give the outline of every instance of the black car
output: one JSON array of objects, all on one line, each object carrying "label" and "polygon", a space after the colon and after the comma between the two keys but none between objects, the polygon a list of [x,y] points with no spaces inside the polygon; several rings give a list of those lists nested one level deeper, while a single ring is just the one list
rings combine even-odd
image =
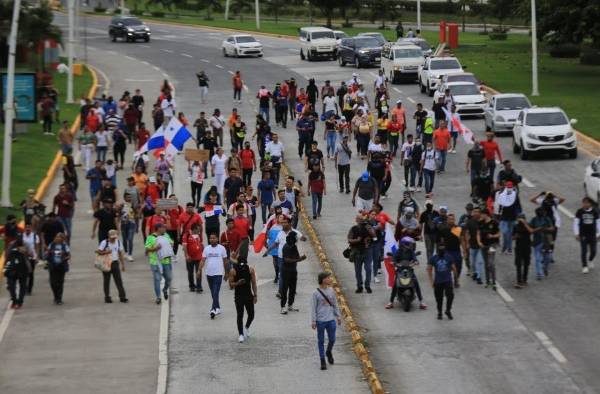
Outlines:
[{"label": "black car", "polygon": [[355,37],[342,39],[338,51],[338,61],[340,66],[344,66],[348,63],[354,64],[356,68],[367,66],[380,66],[381,62],[381,55],[382,47],[376,38],[365,36],[359,36]]},{"label": "black car", "polygon": [[138,39],[142,39],[146,42],[150,41],[151,31],[142,21],[135,17],[125,16],[117,16],[113,17],[109,26],[109,36],[114,43],[118,38],[122,38],[129,42],[134,42]]}]

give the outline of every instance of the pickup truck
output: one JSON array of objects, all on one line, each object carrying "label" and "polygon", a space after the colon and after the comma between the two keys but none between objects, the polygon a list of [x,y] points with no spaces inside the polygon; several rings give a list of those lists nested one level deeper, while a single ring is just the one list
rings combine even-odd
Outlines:
[{"label": "pickup truck", "polygon": [[453,57],[427,57],[423,65],[419,67],[418,77],[421,93],[426,93],[430,96],[433,96],[434,92],[440,86],[442,76],[449,73],[463,72],[463,68],[457,58]]}]

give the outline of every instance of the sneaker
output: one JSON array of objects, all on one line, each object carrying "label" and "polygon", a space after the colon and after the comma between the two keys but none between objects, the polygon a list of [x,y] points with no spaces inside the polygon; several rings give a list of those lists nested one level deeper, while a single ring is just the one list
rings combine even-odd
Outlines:
[{"label": "sneaker", "polygon": [[158,306],[159,305],[161,304],[162,300],[161,298],[156,298],[155,302]]},{"label": "sneaker", "polygon": [[210,318],[213,319],[214,319],[215,315],[215,311],[213,310],[211,310],[210,313]]},{"label": "sneaker", "polygon": [[281,299],[281,295],[278,291],[276,294],[277,299],[278,298]]},{"label": "sneaker", "polygon": [[281,308],[280,314],[285,315],[287,315],[288,312],[286,308],[284,307],[285,308]]},{"label": "sneaker", "polygon": [[517,289],[522,289],[523,286],[519,283],[515,283],[513,287]]},{"label": "sneaker", "polygon": [[590,261],[588,264],[589,269],[594,269],[595,267],[594,262]]},{"label": "sneaker", "polygon": [[449,320],[453,320],[453,316],[451,312],[452,311],[447,310],[445,313]]},{"label": "sneaker", "polygon": [[327,368],[326,364],[325,359],[321,359],[321,365],[320,369],[323,370],[327,370]]},{"label": "sneaker", "polygon": [[492,290],[495,291],[497,290],[497,286],[494,282],[494,284],[492,284]]},{"label": "sneaker", "polygon": [[249,328],[245,327],[243,329],[244,334],[243,334],[246,339],[250,338],[250,335]]},{"label": "sneaker", "polygon": [[120,301],[122,303],[128,303],[128,299],[126,298],[120,298],[119,302]]},{"label": "sneaker", "polygon": [[416,190],[416,192],[421,192],[422,190],[422,188],[421,187],[417,187]]},{"label": "sneaker", "polygon": [[112,303],[112,298],[110,297],[105,297],[105,303]]},{"label": "sneaker", "polygon": [[132,255],[128,255],[127,258],[127,259],[129,262],[133,262],[134,260],[133,256]]},{"label": "sneaker", "polygon": [[245,338],[244,339],[244,335],[239,335],[238,341],[239,343],[243,343]]},{"label": "sneaker", "polygon": [[389,303],[385,305],[385,309],[392,309],[393,307],[393,303]]},{"label": "sneaker", "polygon": [[478,285],[482,285],[483,283],[484,282],[480,279],[477,279],[476,282]]},{"label": "sneaker", "polygon": [[420,301],[419,307],[420,309],[425,310],[427,309],[427,305],[425,303],[421,302]]},{"label": "sneaker", "polygon": [[291,312],[298,312],[299,310],[299,309],[291,305],[289,306],[288,307],[288,311]]},{"label": "sneaker", "polygon": [[369,287],[367,287],[365,288],[367,293],[370,294],[372,293],[372,289]]},{"label": "sneaker", "polygon": [[440,313],[437,314],[437,319],[440,320],[444,319],[442,318],[442,314]]},{"label": "sneaker", "polygon": [[332,365],[334,364],[334,359],[332,355],[332,352],[330,351],[326,351],[326,355],[328,363]]},{"label": "sneaker", "polygon": [[196,293],[203,293],[203,288],[201,287],[197,287],[196,289]]},{"label": "sneaker", "polygon": [[358,294],[363,292],[363,288],[362,287],[358,287],[355,292],[356,293]]},{"label": "sneaker", "polygon": [[190,287],[189,290],[191,292],[195,292],[196,290],[196,288],[194,287]]},{"label": "sneaker", "polygon": [[380,279],[377,277],[375,277],[374,280],[375,283],[380,283]]},{"label": "sneaker", "polygon": [[221,313],[221,312],[220,308],[216,308],[215,313],[216,315],[220,315]]},{"label": "sneaker", "polygon": [[587,267],[583,267],[582,272],[584,274],[588,274],[589,272],[589,268]]}]

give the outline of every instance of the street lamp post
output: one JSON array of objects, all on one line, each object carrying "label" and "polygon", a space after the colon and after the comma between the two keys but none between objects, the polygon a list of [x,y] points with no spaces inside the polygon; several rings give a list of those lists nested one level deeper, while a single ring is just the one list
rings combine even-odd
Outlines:
[{"label": "street lamp post", "polygon": [[14,0],[12,21],[9,42],[9,51],[7,77],[5,118],[4,148],[3,157],[2,190],[0,205],[4,207],[12,207],[10,195],[11,169],[12,138],[15,115],[14,94],[15,65],[16,47],[21,0]]},{"label": "street lamp post", "polygon": [[73,68],[74,46],[74,12],[75,0],[68,0],[68,25],[69,23],[68,32],[68,67],[67,90],[67,103],[73,103],[74,100],[73,95]]},{"label": "street lamp post", "polygon": [[260,13],[259,4],[259,0],[255,0],[255,7],[256,25],[256,29],[259,30],[260,30]]},{"label": "street lamp post", "polygon": [[417,0],[417,29],[420,30],[421,30],[421,1],[419,0]]},{"label": "street lamp post", "polygon": [[539,96],[538,79],[538,70],[537,41],[537,33],[536,10],[536,5],[535,0],[531,0],[531,29],[532,51],[532,96]]}]

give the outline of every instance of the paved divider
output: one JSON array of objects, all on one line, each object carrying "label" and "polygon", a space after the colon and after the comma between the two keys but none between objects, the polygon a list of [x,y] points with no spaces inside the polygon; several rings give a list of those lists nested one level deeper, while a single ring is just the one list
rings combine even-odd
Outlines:
[{"label": "paved divider", "polygon": [[[363,374],[373,394],[384,394],[385,392],[364,343],[364,339],[359,330],[359,327],[354,318],[345,296],[341,289],[338,279],[318,236],[301,201],[299,201],[299,211],[300,217],[307,231],[314,249],[318,257],[323,270],[328,271],[332,273],[333,282],[332,286],[335,292],[338,303],[346,328],[349,332],[352,340],[353,350],[356,356],[361,361]],[[281,167],[285,176],[292,174],[285,164]]]},{"label": "paved divider", "polygon": [[[45,197],[48,188],[55,176],[62,162],[62,154],[60,150],[58,150],[50,166],[49,167],[45,176],[37,187],[35,195],[35,199],[39,201]],[[92,84],[88,92],[87,97],[91,100],[94,98],[98,85],[97,75],[94,69],[90,66],[86,65],[92,77]],[[75,135],[79,129],[81,121],[80,114],[78,114],[72,123],[70,129],[71,134]],[[5,262],[4,259],[4,253],[0,258],[0,271],[2,271]],[[22,219],[18,226],[24,227],[24,222]],[[3,280],[3,276],[0,280]]]}]

